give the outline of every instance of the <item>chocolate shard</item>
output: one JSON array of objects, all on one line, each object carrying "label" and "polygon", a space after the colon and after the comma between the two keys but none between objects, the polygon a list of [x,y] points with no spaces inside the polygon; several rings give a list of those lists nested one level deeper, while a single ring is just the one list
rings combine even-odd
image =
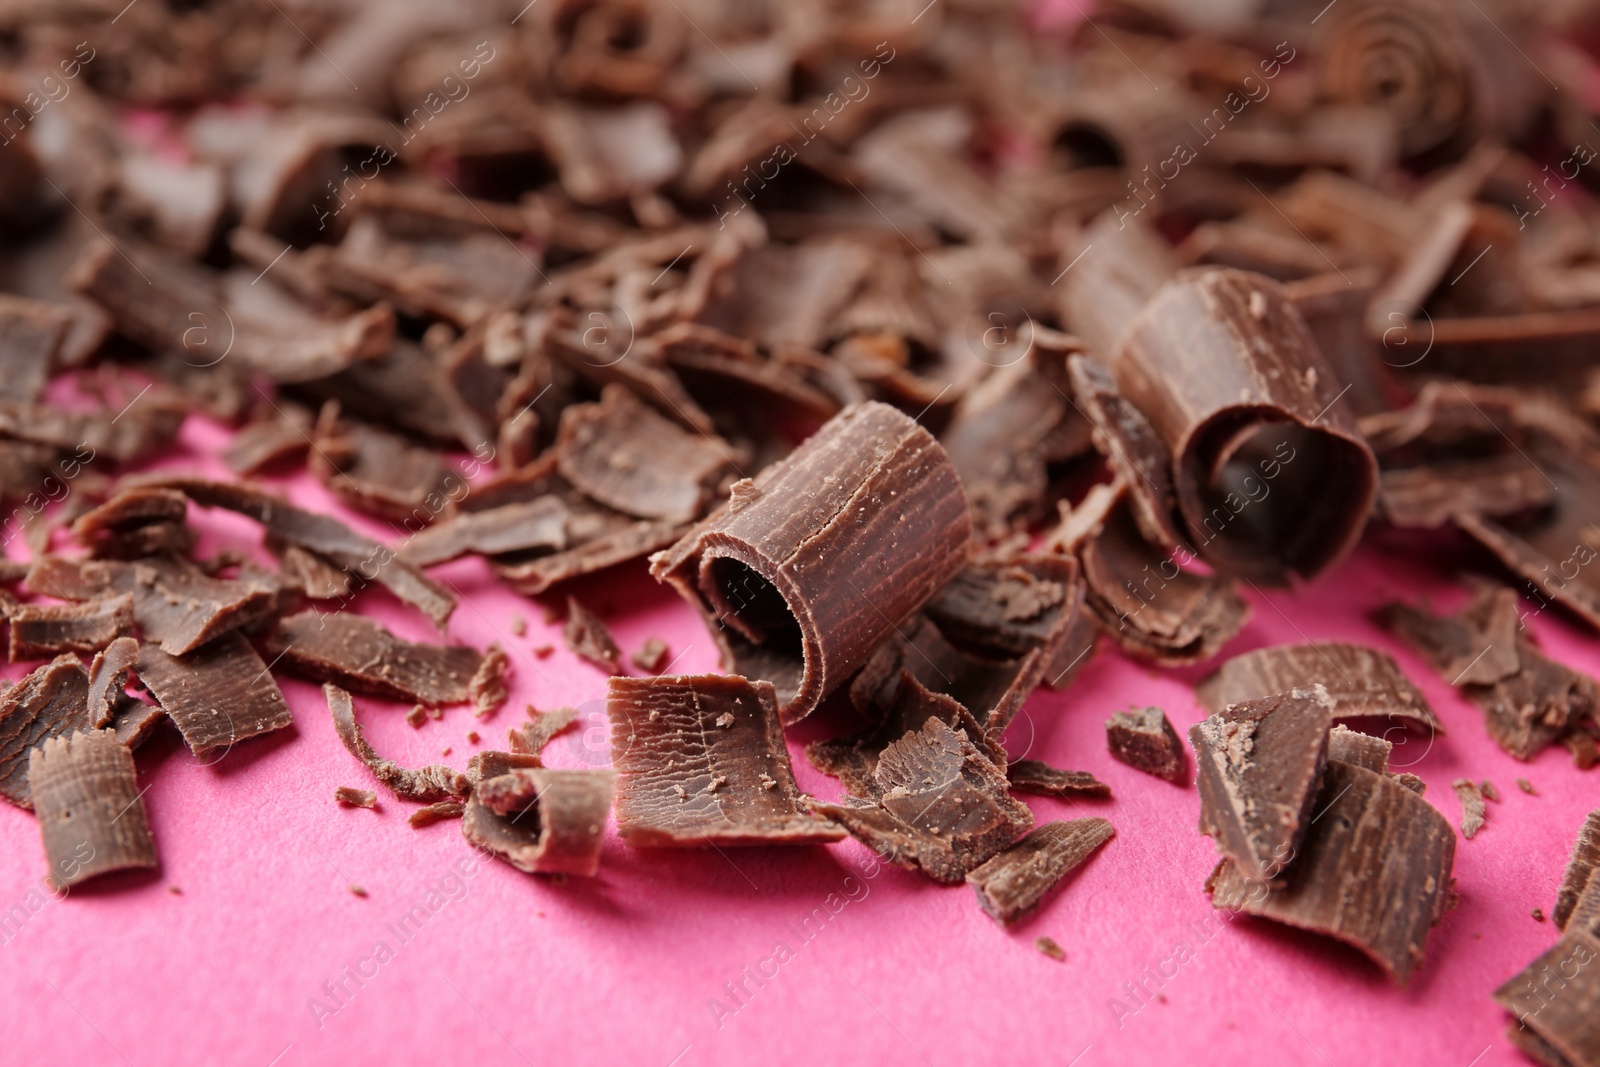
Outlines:
[{"label": "chocolate shard", "polygon": [[351,574],[315,553],[293,544],[270,544],[279,560],[278,580],[284,589],[296,589],[312,600],[343,599],[351,595],[353,583]]},{"label": "chocolate shard", "polygon": [[660,673],[669,661],[670,649],[664,641],[656,637],[649,637],[630,657],[630,661],[640,670],[653,674]]},{"label": "chocolate shard", "polygon": [[1087,772],[1062,770],[1036,760],[1018,760],[1007,764],[1006,775],[1011,789],[1015,792],[1062,798],[1111,798],[1112,788]]},{"label": "chocolate shard", "polygon": [[933,717],[922,727],[888,746],[880,756],[875,774],[880,799],[875,806],[811,803],[812,810],[834,820],[889,861],[908,869],[919,869],[936,881],[953,884],[1008,846],[1034,825],[1031,811],[1007,794],[1004,774],[974,746],[963,731],[955,730]]},{"label": "chocolate shard", "polygon": [[1485,799],[1478,785],[1469,779],[1462,778],[1454,781],[1452,786],[1462,806],[1461,833],[1464,838],[1471,840],[1485,823],[1486,811]]},{"label": "chocolate shard", "polygon": [[345,786],[340,786],[335,789],[334,797],[336,802],[342,806],[375,809],[377,805],[377,795],[374,791]]},{"label": "chocolate shard", "polygon": [[17,604],[5,612],[11,628],[10,660],[43,658],[66,652],[94,652],[104,648],[118,638],[131,632],[134,620],[133,596],[125,594],[65,605]]},{"label": "chocolate shard", "polygon": [[536,754],[489,750],[475,754],[469,759],[466,772],[466,779],[472,785],[522,769],[543,767],[543,763]]},{"label": "chocolate shard", "polygon": [[577,709],[569,707],[558,708],[548,712],[540,712],[529,704],[526,710],[528,721],[510,730],[509,745],[511,752],[537,756],[552,739],[573,725],[581,714]]},{"label": "chocolate shard", "polygon": [[1329,735],[1328,759],[1363,767],[1379,773],[1387,773],[1389,758],[1393,747],[1390,742],[1382,738],[1351,730],[1340,723],[1334,726]]},{"label": "chocolate shard", "polygon": [[1277,883],[1293,859],[1310,819],[1327,759],[1330,713],[1335,703],[1324,687],[1316,685],[1230,706],[1190,728],[1189,739],[1196,752],[1201,828],[1246,878],[1266,884]]},{"label": "chocolate shard", "polygon": [[252,476],[271,468],[302,464],[311,447],[313,422],[311,414],[297,404],[280,402],[274,404],[275,414],[246,425],[234,435],[222,452],[222,459],[230,470],[241,476]]},{"label": "chocolate shard", "polygon": [[973,886],[984,911],[1002,925],[1008,925],[1034,910],[1049,892],[1115,833],[1112,824],[1103,818],[1092,817],[1069,821],[1056,821],[1044,824],[967,874],[966,881]]},{"label": "chocolate shard", "polygon": [[1593,1022],[1600,1011],[1600,990],[1591,963],[1600,952],[1600,936],[1593,931],[1572,929],[1519,973],[1494,991],[1493,998],[1517,1019],[1518,1024],[1507,1032],[1512,1041],[1539,1062],[1564,1067],[1587,1067],[1600,1061],[1600,1037]]},{"label": "chocolate shard", "polygon": [[140,643],[132,637],[117,637],[95,656],[90,667],[87,694],[87,706],[88,722],[91,727],[100,728],[110,724],[126,697],[125,690],[129,673],[137,661]]},{"label": "chocolate shard", "polygon": [[1135,520],[1146,540],[1171,551],[1183,543],[1170,451],[1143,413],[1123,396],[1109,370],[1092,356],[1073,356],[1068,365],[1073,389],[1084,412],[1094,426],[1096,443],[1112,469],[1128,487]]},{"label": "chocolate shard", "polygon": [[1182,743],[1162,709],[1152,706],[1115,712],[1106,723],[1108,748],[1113,757],[1129,766],[1168,781],[1181,784],[1187,780],[1187,764]]},{"label": "chocolate shard", "polygon": [[1404,528],[1434,528],[1463,516],[1507,516],[1546,506],[1555,500],[1556,490],[1542,473],[1523,457],[1513,452],[1489,457],[1455,460],[1382,471],[1378,503],[1381,514],[1393,525]]},{"label": "chocolate shard", "polygon": [[27,582],[35,591],[77,601],[131,594],[133,618],[148,641],[156,642],[170,655],[183,655],[223,635],[260,621],[277,610],[277,584],[264,574],[232,579],[212,578],[185,560],[169,556],[153,556],[131,562],[112,560],[73,560],[48,556],[35,563]]},{"label": "chocolate shard", "polygon": [[313,474],[334,494],[354,509],[414,528],[430,523],[444,501],[465,487],[436,452],[412,444],[403,437],[361,423],[341,421],[337,427],[317,434],[310,464]]},{"label": "chocolate shard", "polygon": [[306,511],[256,488],[234,483],[213,482],[200,477],[161,475],[145,480],[143,484],[180,490],[191,500],[206,507],[219,507],[251,517],[276,539],[304,548],[365,579],[369,576],[404,601],[422,610],[441,628],[455,607],[456,599],[408,563],[397,558],[393,550],[354,531],[334,517]]},{"label": "chocolate shard", "polygon": [[70,316],[62,309],[42,302],[8,294],[0,294],[0,384],[0,401],[31,404],[39,401],[49,377],[58,350],[71,324]]},{"label": "chocolate shard", "polygon": [[413,828],[422,828],[441,821],[464,817],[466,805],[459,801],[439,801],[413,811],[408,817],[408,824]]},{"label": "chocolate shard", "polygon": [[1355,946],[1384,968],[1399,984],[1405,985],[1423,959],[1427,935],[1446,909],[1455,852],[1455,834],[1443,816],[1417,794],[1388,776],[1345,763],[1328,763],[1319,791],[1313,790],[1316,818],[1283,869],[1283,885],[1265,885],[1225,857],[1207,884],[1214,907],[1241,911],[1336,938]]},{"label": "chocolate shard", "polygon": [[1443,677],[1458,685],[1488,686],[1514,675],[1521,667],[1518,636],[1521,624],[1517,593],[1504,587],[1489,587],[1480,592],[1467,607],[1452,615],[1440,616],[1400,603],[1389,604],[1380,612],[1380,621],[1414,647]]},{"label": "chocolate shard", "polygon": [[947,639],[968,652],[995,658],[1015,658],[1043,648],[1053,657],[1083,602],[1083,585],[1074,559],[1052,556],[1027,554],[975,562],[962,569],[924,605],[923,612]]},{"label": "chocolate shard", "polygon": [[613,762],[620,775],[615,812],[619,831],[627,842],[641,846],[684,846],[824,843],[842,838],[844,832],[825,819],[803,812],[778,717],[778,700],[772,684],[732,676],[613,677],[608,683],[607,714],[611,724]]},{"label": "chocolate shard", "polygon": [[1393,657],[1377,649],[1347,642],[1264,647],[1228,660],[1196,687],[1196,699],[1212,713],[1233,704],[1254,700],[1299,687],[1321,684],[1334,700],[1333,720],[1377,718],[1418,726],[1440,736],[1446,731],[1422,692],[1406,677]]},{"label": "chocolate shard", "polygon": [[1586,889],[1600,888],[1600,880],[1593,878],[1593,872],[1600,867],[1600,808],[1588,814],[1576,840],[1564,871],[1551,916],[1552,920],[1559,929],[1565,929]]},{"label": "chocolate shard", "polygon": [[399,799],[422,802],[436,802],[447,798],[468,796],[471,788],[467,776],[449,767],[435,764],[416,769],[403,768],[393,761],[379,756],[366,740],[354,714],[354,705],[350,694],[332,683],[324,683],[323,690],[339,738],[349,752],[369,768],[376,778],[391,789]]},{"label": "chocolate shard", "polygon": [[[773,681],[785,722],[801,720],[867,658],[875,646],[964,566],[972,525],[960,481],[936,440],[910,418],[885,404],[870,402],[847,408],[788,456],[754,478],[761,495],[738,510],[720,509],[651,563],[652,576],[671,583],[714,624],[726,667]],[[874,546],[872,556],[863,555],[863,545]]]},{"label": "chocolate shard", "polygon": [[169,717],[165,709],[158,705],[150,704],[128,697],[120,701],[109,725],[119,742],[132,750],[139,748]]},{"label": "chocolate shard", "polygon": [[282,619],[273,637],[274,652],[286,670],[316,681],[332,682],[362,694],[433,705],[464,703],[472,699],[472,683],[485,658],[472,648],[411,642],[396,636],[376,620],[346,612],[319,612],[310,610]]},{"label": "chocolate shard", "polygon": [[516,770],[480,781],[466,807],[462,829],[468,841],[493,853],[520,870],[530,873],[593,875],[598,871],[603,836],[615,786],[615,773],[610,770],[560,770],[533,768]]},{"label": "chocolate shard", "polygon": [[157,645],[141,644],[135,669],[139,678],[176,725],[193,754],[202,757],[221,749],[224,753],[240,741],[290,726],[294,720],[267,666],[242,635],[232,631],[182,656],[172,656]]},{"label": "chocolate shard", "polygon": [[27,776],[48,865],[47,881],[59,891],[109,872],[155,868],[159,865],[130,751],[109,730],[82,730],[47,739],[30,753]]},{"label": "chocolate shard", "polygon": [[621,664],[621,650],[602,620],[570,595],[567,599],[568,617],[563,629],[563,639],[568,649],[575,655],[611,675],[624,674]]},{"label": "chocolate shard", "polygon": [[568,507],[558,496],[547,495],[479,512],[462,512],[451,518],[418,531],[396,550],[400,558],[416,566],[431,566],[470,554],[496,556],[540,550],[562,551],[567,545]]},{"label": "chocolate shard", "polygon": [[491,645],[468,684],[469,697],[473,707],[473,714],[479,718],[487,718],[504,703],[509,693],[506,678],[510,670],[510,657],[497,645]]},{"label": "chocolate shard", "polygon": [[29,753],[47,739],[88,728],[87,706],[88,676],[75,656],[66,654],[34,670],[18,683],[0,694],[0,795],[12,803],[30,810],[33,806],[28,784]]},{"label": "chocolate shard", "polygon": [[708,436],[688,432],[639,401],[632,392],[619,385],[607,385],[598,404],[568,406],[563,412],[556,447],[558,468],[563,477],[596,501],[637,517],[684,523],[702,515],[716,486],[730,466],[730,447]]}]

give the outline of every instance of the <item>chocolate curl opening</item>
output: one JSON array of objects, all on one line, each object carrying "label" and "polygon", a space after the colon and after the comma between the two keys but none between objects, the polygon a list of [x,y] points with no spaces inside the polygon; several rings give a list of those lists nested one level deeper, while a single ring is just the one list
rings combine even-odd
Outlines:
[{"label": "chocolate curl opening", "polygon": [[1279,284],[1261,275],[1225,268],[1185,271],[1153,297],[1116,353],[1113,371],[1125,395],[1144,412],[1172,450],[1179,510],[1199,555],[1221,572],[1264,583],[1285,584],[1291,574],[1309,581],[1343,557],[1355,544],[1372,509],[1377,487],[1377,462],[1349,415],[1338,405],[1346,388],[1323,359],[1302,317]]}]

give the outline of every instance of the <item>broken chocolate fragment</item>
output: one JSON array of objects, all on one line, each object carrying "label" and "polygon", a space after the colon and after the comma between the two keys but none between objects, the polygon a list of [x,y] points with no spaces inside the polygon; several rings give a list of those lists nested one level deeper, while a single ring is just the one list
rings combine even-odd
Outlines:
[{"label": "broken chocolate fragment", "polygon": [[1390,742],[1382,738],[1351,730],[1341,724],[1334,726],[1329,735],[1328,759],[1363,767],[1382,774],[1388,771],[1388,763],[1393,746]]},{"label": "broken chocolate fragment", "polygon": [[1324,687],[1317,685],[1227,707],[1190,728],[1189,739],[1195,750],[1201,807],[1200,828],[1248,879],[1269,884],[1279,881],[1307,828],[1327,760],[1330,711],[1335,703]]},{"label": "broken chocolate fragment", "polygon": [[614,677],[608,681],[607,715],[611,723],[613,762],[619,775],[616,809],[618,829],[626,841],[639,846],[683,846],[821,843],[840,839],[844,833],[827,820],[803,812],[779,721],[777,698],[772,685],[735,676]]},{"label": "broken chocolate fragment", "polygon": [[344,786],[340,786],[335,789],[335,799],[340,805],[373,809],[377,807],[377,796],[374,791]]},{"label": "broken chocolate fragment", "polygon": [[1507,1032],[1514,1042],[1540,1062],[1567,1067],[1587,1067],[1600,1061],[1600,1035],[1593,1020],[1600,1014],[1600,987],[1591,964],[1600,953],[1600,936],[1593,929],[1570,929],[1564,933],[1561,939],[1493,993],[1495,1001],[1517,1018],[1517,1025]]},{"label": "broken chocolate fragment", "polygon": [[476,787],[466,807],[462,829],[466,839],[528,873],[593,875],[598,871],[603,834],[611,804],[616,774],[610,770],[562,770],[527,768],[484,779]]},{"label": "broken chocolate fragment", "polygon": [[517,502],[481,511],[467,511],[418,531],[397,549],[397,556],[416,566],[432,566],[471,553],[493,556],[547,549],[559,552],[566,547],[569,510],[558,496],[544,495],[525,502]]},{"label": "broken chocolate fragment", "polygon": [[665,553],[653,557],[651,575],[672,584],[715,625],[726,668],[773,681],[785,722],[801,720],[867,658],[875,646],[962,567],[972,525],[960,481],[937,442],[909,417],[885,405],[873,402],[848,407],[786,458],[766,469],[754,480],[761,495],[736,512],[726,508],[714,514]]},{"label": "broken chocolate fragment", "polygon": [[422,828],[441,821],[463,817],[467,806],[459,801],[440,801],[413,811],[408,817],[408,824],[414,828]]},{"label": "broken chocolate fragment", "polygon": [[567,597],[568,617],[563,630],[563,637],[567,647],[574,654],[609,674],[618,675],[624,673],[621,664],[621,651],[602,620],[573,597]]},{"label": "broken chocolate fragment", "polygon": [[1069,360],[1072,386],[1085,413],[1095,428],[1096,442],[1112,470],[1128,488],[1135,519],[1146,540],[1169,551],[1183,544],[1170,452],[1145,415],[1122,395],[1112,375],[1097,359],[1080,355]]},{"label": "broken chocolate fragment", "polygon": [[1455,685],[1490,685],[1516,673],[1520,668],[1517,637],[1522,627],[1516,592],[1502,587],[1487,587],[1468,606],[1453,615],[1441,616],[1401,603],[1390,604],[1380,612],[1380,621],[1412,645],[1441,675]]},{"label": "broken chocolate fragment", "polygon": [[491,645],[485,654],[468,684],[469,697],[473,705],[473,714],[480,719],[490,715],[504,703],[508,696],[508,690],[506,678],[510,668],[510,657],[497,645]]},{"label": "broken chocolate fragment", "polygon": [[1035,939],[1034,946],[1040,953],[1058,962],[1066,962],[1066,953],[1059,944],[1049,937],[1042,936]]},{"label": "broken chocolate fragment", "polygon": [[133,596],[125,594],[65,605],[17,604],[5,612],[11,628],[10,656],[11,660],[43,658],[66,652],[96,652],[131,631],[134,620]]},{"label": "broken chocolate fragment", "polygon": [[537,756],[551,740],[574,724],[581,713],[576,708],[564,707],[541,713],[529,704],[526,711],[529,721],[510,729],[509,745],[512,752]]},{"label": "broken chocolate fragment", "polygon": [[1015,792],[1062,798],[1109,798],[1112,794],[1110,786],[1100,781],[1088,772],[1062,770],[1036,760],[1018,760],[1006,765],[1006,775],[1011,789]]},{"label": "broken chocolate fragment", "polygon": [[1462,817],[1460,827],[1462,835],[1470,841],[1485,823],[1486,808],[1484,798],[1477,784],[1468,779],[1461,778],[1454,781],[1452,786],[1462,806]]},{"label": "broken chocolate fragment", "polygon": [[1564,871],[1551,917],[1557,927],[1564,930],[1585,891],[1600,885],[1600,881],[1593,877],[1594,871],[1600,868],[1600,808],[1588,814],[1576,840]]},{"label": "broken chocolate fragment", "polygon": [[125,699],[128,674],[138,659],[139,643],[131,637],[119,637],[109,643],[102,652],[97,653],[90,667],[87,697],[88,721],[90,726],[97,728],[109,725]]},{"label": "broken chocolate fragment", "polygon": [[652,637],[646,640],[643,645],[630,656],[631,662],[639,669],[647,673],[654,674],[661,672],[668,662],[669,649],[665,642],[658,638]]},{"label": "broken chocolate fragment", "polygon": [[472,684],[486,658],[471,648],[411,642],[398,637],[374,619],[345,612],[318,612],[312,609],[281,620],[273,639],[278,660],[287,670],[315,681],[331,682],[368,695],[433,705],[463,703],[473,699]]},{"label": "broken chocolate fragment", "polygon": [[1019,841],[968,873],[965,880],[973,886],[984,911],[1001,924],[1008,925],[1037,907],[1043,898],[1114,833],[1111,823],[1103,818],[1092,817],[1077,820],[1051,822],[1034,829]]},{"label": "broken chocolate fragment", "polygon": [[131,753],[109,730],[82,730],[47,739],[31,752],[27,776],[48,865],[47,880],[54,889],[62,890],[108,872],[152,868],[159,866]]},{"label": "broken chocolate fragment", "polygon": [[75,656],[66,654],[32,671],[18,683],[0,693],[0,796],[21,807],[32,808],[28,784],[28,762],[30,752],[45,740],[88,727],[87,702],[89,677]]},{"label": "broken chocolate fragment", "polygon": [[1187,764],[1182,744],[1162,709],[1152,706],[1115,712],[1106,723],[1108,749],[1114,758],[1134,768],[1168,781],[1181,784],[1187,779]]},{"label": "broken chocolate fragment", "polygon": [[1414,724],[1440,736],[1446,731],[1422,693],[1404,674],[1392,656],[1377,649],[1345,642],[1266,647],[1229,659],[1196,687],[1196,699],[1213,713],[1233,704],[1258,699],[1298,687],[1322,684],[1334,700],[1333,719],[1383,718]]},{"label": "broken chocolate fragment", "polygon": [[355,721],[353,701],[349,693],[330,683],[324,683],[323,690],[337,732],[346,749],[371,770],[373,774],[401,799],[423,802],[434,802],[450,797],[465,797],[470,791],[470,784],[466,775],[442,765],[428,765],[415,770],[403,768],[393,761],[379,756],[364,737],[360,725]]},{"label": "broken chocolate fragment", "polygon": [[1055,656],[1066,631],[1062,621],[1074,619],[1082,603],[1083,587],[1075,560],[1052,556],[1021,555],[1014,557],[968,564],[924,605],[923,612],[936,625],[942,635],[967,652],[999,659],[1019,658],[1037,649],[1045,649],[1048,655]]},{"label": "broken chocolate fragment", "polygon": [[225,753],[238,742],[292,725],[293,719],[280,690],[262,659],[239,633],[230,632],[182,656],[173,656],[157,645],[145,644],[139,647],[136,669],[139,679],[175,723],[194,756],[205,757],[219,749]]}]

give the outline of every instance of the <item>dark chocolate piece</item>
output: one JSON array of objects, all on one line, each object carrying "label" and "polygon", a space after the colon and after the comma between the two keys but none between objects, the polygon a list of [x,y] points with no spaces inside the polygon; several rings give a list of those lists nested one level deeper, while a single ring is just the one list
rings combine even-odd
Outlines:
[{"label": "dark chocolate piece", "polygon": [[1382,471],[1378,505],[1383,516],[1394,526],[1427,528],[1438,527],[1461,516],[1506,516],[1547,505],[1555,499],[1557,489],[1524,457],[1513,452],[1489,457],[1457,460]]},{"label": "dark chocolate piece", "polygon": [[567,599],[568,617],[563,630],[563,638],[568,649],[575,655],[611,675],[622,675],[621,651],[602,620],[570,595]]},{"label": "dark chocolate piece", "polygon": [[1340,939],[1363,951],[1404,986],[1422,961],[1428,932],[1448,906],[1456,836],[1444,817],[1422,798],[1393,779],[1361,767],[1329,762],[1313,806],[1317,814],[1283,871],[1283,885],[1266,887],[1225,857],[1209,880],[1213,906],[1264,917]]},{"label": "dark chocolate piece", "polygon": [[1008,925],[1035,909],[1047,894],[1115,833],[1111,823],[1103,818],[1092,817],[1069,821],[1057,821],[1044,824],[967,874],[966,881],[973,886],[984,911],[1001,924]]},{"label": "dark chocolate piece", "polygon": [[82,514],[72,524],[73,533],[84,543],[92,545],[97,535],[125,527],[161,522],[183,523],[187,516],[187,498],[174,490],[137,486],[120,490],[117,495]]},{"label": "dark chocolate piece", "polygon": [[336,430],[318,434],[311,456],[311,470],[333,494],[355,509],[397,523],[424,524],[430,521],[453,488],[459,492],[458,476],[453,474],[436,452],[413,445],[395,434],[359,423],[342,422]]},{"label": "dark chocolate piece", "polygon": [[1484,798],[1477,784],[1470,780],[1462,778],[1454,781],[1452,786],[1462,806],[1461,832],[1463,837],[1470,841],[1485,823],[1486,808]]},{"label": "dark chocolate piece", "polygon": [[803,812],[779,721],[777,698],[772,685],[732,676],[613,677],[608,683],[607,713],[611,723],[613,763],[620,775],[615,811],[619,830],[626,841],[639,846],[683,846],[821,843],[841,839],[843,832],[825,819]]},{"label": "dark chocolate piece", "polygon": [[1386,773],[1393,746],[1390,742],[1382,738],[1352,730],[1340,724],[1333,727],[1329,735],[1328,759],[1356,765],[1380,773]]},{"label": "dark chocolate piece", "polygon": [[1183,543],[1170,451],[1143,413],[1123,396],[1109,370],[1097,360],[1088,356],[1074,356],[1068,363],[1073,389],[1083,410],[1095,428],[1096,442],[1111,468],[1128,487],[1134,516],[1146,540],[1169,551]]},{"label": "dark chocolate piece", "polygon": [[60,891],[109,872],[153,868],[159,866],[131,753],[109,730],[82,730],[45,740],[31,752],[27,775],[48,866],[47,882]]},{"label": "dark chocolate piece", "polygon": [[473,706],[473,714],[479,718],[488,717],[504,703],[508,696],[506,677],[510,669],[510,657],[497,645],[491,645],[468,684],[469,697]]},{"label": "dark chocolate piece", "polygon": [[278,580],[284,588],[300,590],[307,598],[315,600],[344,599],[351,594],[353,582],[351,574],[318,555],[294,544],[273,544],[272,547],[279,560]]},{"label": "dark chocolate piece", "polygon": [[464,817],[466,805],[459,801],[440,801],[413,811],[408,817],[408,824],[413,828],[422,828],[446,820]]},{"label": "dark chocolate piece", "polygon": [[1021,657],[1041,647],[1053,654],[1064,636],[1062,621],[1074,619],[1083,599],[1083,587],[1075,560],[1055,556],[1024,555],[970,563],[924,605],[923,612],[938,628],[941,634],[961,649],[978,655],[1002,659]]},{"label": "dark chocolate piece", "polygon": [[872,402],[848,408],[783,460],[766,469],[754,480],[761,494],[739,510],[722,509],[652,561],[651,575],[670,582],[714,624],[726,666],[773,681],[786,723],[803,718],[867,658],[873,648],[963,566],[972,527],[960,481],[937,442],[910,418],[886,405]]},{"label": "dark chocolate piece", "polygon": [[130,637],[119,637],[107,644],[103,651],[96,654],[90,668],[87,695],[88,722],[91,727],[98,728],[108,726],[126,697],[125,691],[129,672],[137,661],[140,642]]},{"label": "dark chocolate piece", "polygon": [[270,468],[302,464],[312,444],[313,417],[297,404],[278,402],[273,414],[247,425],[234,434],[222,453],[222,459],[231,471],[242,476],[252,476]]},{"label": "dark chocolate piece", "polygon": [[487,510],[461,513],[447,520],[422,529],[399,546],[397,556],[416,566],[433,566],[471,553],[492,556],[547,549],[559,552],[567,545],[568,508],[558,496],[547,495]]},{"label": "dark chocolate piece", "polygon": [[134,698],[125,698],[119,702],[110,724],[118,741],[131,750],[139,748],[169,717],[165,709],[159,705],[145,703]]},{"label": "dark chocolate piece", "polygon": [[[604,830],[611,805],[616,773],[610,770],[558,770],[535,768],[516,770],[480,781],[467,805],[462,828],[467,839],[527,873],[594,875],[598,870]],[[527,814],[519,821],[507,817]]]},{"label": "dark chocolate piece", "polygon": [[1600,1013],[1600,987],[1591,964],[1600,952],[1600,935],[1590,930],[1573,929],[1493,993],[1494,1000],[1517,1018],[1517,1024],[1507,1032],[1512,1041],[1540,1062],[1565,1067],[1586,1067],[1600,1062],[1600,1033],[1593,1022]]},{"label": "dark chocolate piece", "polygon": [[46,739],[88,728],[87,706],[88,676],[75,656],[67,654],[37,668],[15,685],[0,693],[0,796],[23,808],[33,808],[28,787],[28,754]]},{"label": "dark chocolate piece", "polygon": [[377,795],[374,791],[344,786],[336,787],[334,795],[336,802],[342,806],[348,806],[375,809],[377,805]]},{"label": "dark chocolate piece", "polygon": [[1377,718],[1414,724],[1440,736],[1446,730],[1420,690],[1406,677],[1392,656],[1379,650],[1346,642],[1265,647],[1230,659],[1195,687],[1197,700],[1212,713],[1227,706],[1314,684],[1323,684],[1335,702],[1331,715],[1335,720]]},{"label": "dark chocolate piece", "polygon": [[263,660],[240,634],[232,631],[182,656],[172,656],[156,645],[141,644],[136,667],[138,677],[178,727],[193,754],[203,757],[221,748],[225,752],[238,742],[292,725],[293,720],[282,694]]},{"label": "dark chocolate piece", "polygon": [[104,648],[117,638],[130,632],[134,621],[133,596],[124,594],[74,604],[60,605],[17,604],[5,612],[11,628],[10,660],[43,658],[66,652],[94,652]]},{"label": "dark chocolate piece", "polygon": [[581,714],[577,709],[568,707],[558,708],[548,712],[539,712],[530,704],[526,710],[529,721],[510,729],[509,745],[512,752],[537,756],[552,739],[573,725]]},{"label": "dark chocolate piece", "polygon": [[1400,603],[1387,605],[1379,617],[1383,624],[1411,644],[1444,678],[1457,685],[1488,686],[1516,673],[1522,664],[1518,652],[1521,623],[1516,592],[1502,587],[1489,587],[1480,592],[1468,606],[1453,615],[1441,616]]},{"label": "dark chocolate piece", "polygon": [[1593,872],[1600,867],[1600,808],[1588,814],[1575,842],[1564,872],[1551,915],[1552,920],[1559,929],[1565,929],[1581,897],[1589,887],[1600,886],[1600,880],[1593,878]]},{"label": "dark chocolate piece", "polygon": [[435,802],[451,797],[464,797],[471,791],[467,776],[449,767],[435,764],[416,769],[403,768],[393,761],[379,756],[365,739],[359,723],[355,720],[353,701],[349,693],[330,683],[325,683],[323,690],[339,738],[349,752],[369,768],[375,776],[401,799],[422,802]]},{"label": "dark chocolate piece", "polygon": [[1087,772],[1062,770],[1036,760],[1019,760],[1007,764],[1006,775],[1011,789],[1015,792],[1062,798],[1109,798],[1112,794],[1111,787]]},{"label": "dark chocolate piece", "polygon": [[1114,713],[1106,723],[1108,748],[1114,758],[1136,769],[1174,783],[1184,783],[1187,778],[1187,764],[1182,743],[1164,712],[1158,707],[1149,706]]},{"label": "dark chocolate piece", "polygon": [[485,658],[472,648],[412,642],[397,637],[376,620],[346,612],[319,612],[311,610],[282,619],[272,641],[285,669],[316,681],[332,682],[367,695],[432,705],[463,703],[473,699],[471,684]]},{"label": "dark chocolate piece", "polygon": [[56,354],[71,324],[70,317],[64,310],[42,302],[6,293],[0,295],[0,401],[30,404],[38,402],[48,380]]},{"label": "dark chocolate piece", "polygon": [[631,662],[639,669],[651,674],[659,673],[667,664],[670,652],[666,643],[659,638],[650,637],[630,657]]},{"label": "dark chocolate piece", "polygon": [[1264,883],[1276,883],[1293,859],[1310,820],[1327,759],[1329,718],[1334,702],[1324,687],[1316,685],[1230,706],[1190,728],[1188,737],[1196,752],[1201,828],[1248,879]]}]

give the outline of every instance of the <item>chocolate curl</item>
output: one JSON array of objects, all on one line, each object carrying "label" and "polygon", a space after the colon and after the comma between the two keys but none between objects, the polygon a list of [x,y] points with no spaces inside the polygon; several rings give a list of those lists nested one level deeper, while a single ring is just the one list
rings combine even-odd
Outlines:
[{"label": "chocolate curl", "polygon": [[781,462],[774,464],[667,551],[652,557],[651,575],[668,582],[713,622],[725,669],[774,683],[784,723],[802,719],[864,662],[875,647],[963,567],[972,533],[967,500],[956,472],[939,443],[910,417],[882,403],[851,405]]},{"label": "chocolate curl", "polygon": [[1345,389],[1318,350],[1304,320],[1280,284],[1260,275],[1226,268],[1205,268],[1182,273],[1151,299],[1110,362],[1122,393],[1142,411],[1171,450],[1179,511],[1202,558],[1223,573],[1272,584],[1285,584],[1291,574],[1310,580],[1344,556],[1360,536],[1377,492],[1377,462],[1353,421],[1338,404]]}]

